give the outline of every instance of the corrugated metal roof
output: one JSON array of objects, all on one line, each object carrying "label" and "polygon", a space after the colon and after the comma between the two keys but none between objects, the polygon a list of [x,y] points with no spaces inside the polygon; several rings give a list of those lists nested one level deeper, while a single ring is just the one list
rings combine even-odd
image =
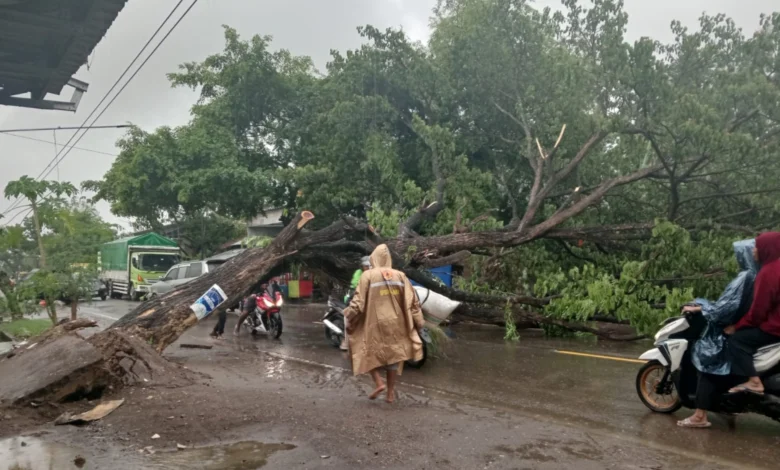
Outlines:
[{"label": "corrugated metal roof", "polygon": [[41,99],[48,93],[59,94],[67,82],[87,60],[89,56],[127,2],[127,0],[0,0],[0,88],[0,94],[12,95],[30,92],[33,99]]}]

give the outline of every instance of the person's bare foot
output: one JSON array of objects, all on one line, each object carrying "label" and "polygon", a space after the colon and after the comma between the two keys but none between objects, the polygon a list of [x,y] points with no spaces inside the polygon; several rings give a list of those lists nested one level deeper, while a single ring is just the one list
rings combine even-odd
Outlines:
[{"label": "person's bare foot", "polygon": [[375,400],[380,394],[386,390],[386,386],[387,385],[383,384],[378,386],[377,387],[369,396],[370,401],[371,400]]},{"label": "person's bare foot", "polygon": [[393,404],[395,400],[395,392],[393,391],[388,391],[386,399],[386,402],[389,404]]}]

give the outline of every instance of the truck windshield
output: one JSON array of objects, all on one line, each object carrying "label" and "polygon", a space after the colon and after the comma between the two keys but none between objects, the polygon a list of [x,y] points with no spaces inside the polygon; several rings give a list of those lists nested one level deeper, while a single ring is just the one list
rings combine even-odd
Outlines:
[{"label": "truck windshield", "polygon": [[139,269],[143,271],[156,272],[165,272],[179,262],[179,256],[172,254],[140,254]]}]

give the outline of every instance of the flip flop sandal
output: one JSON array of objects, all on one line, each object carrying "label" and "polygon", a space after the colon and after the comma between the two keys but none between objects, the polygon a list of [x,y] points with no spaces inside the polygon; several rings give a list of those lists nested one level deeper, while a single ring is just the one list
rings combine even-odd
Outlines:
[{"label": "flip flop sandal", "polygon": [[700,422],[694,422],[689,417],[685,419],[677,422],[677,426],[685,428],[708,428],[712,426],[711,422],[702,423]]},{"label": "flip flop sandal", "polygon": [[729,390],[728,394],[731,395],[742,393],[744,392],[759,396],[764,396],[764,392],[751,389],[751,388],[744,386],[738,386]]}]

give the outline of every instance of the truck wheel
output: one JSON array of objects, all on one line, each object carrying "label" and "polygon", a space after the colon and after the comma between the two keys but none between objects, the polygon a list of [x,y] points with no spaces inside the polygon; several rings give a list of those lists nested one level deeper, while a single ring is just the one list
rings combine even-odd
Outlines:
[{"label": "truck wheel", "polygon": [[113,285],[113,282],[109,282],[108,285],[108,297],[114,300],[115,296]]}]

